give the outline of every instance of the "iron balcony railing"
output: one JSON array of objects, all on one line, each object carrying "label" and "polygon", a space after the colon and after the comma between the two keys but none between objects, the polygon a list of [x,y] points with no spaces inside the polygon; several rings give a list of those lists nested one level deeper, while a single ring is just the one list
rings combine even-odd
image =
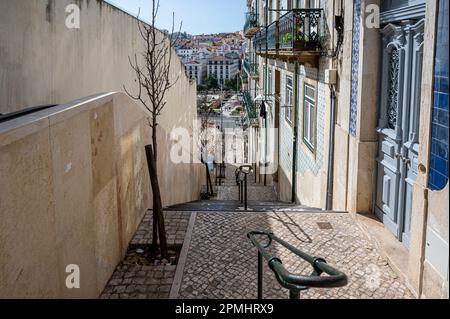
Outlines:
[{"label": "iron balcony railing", "polygon": [[255,52],[259,53],[260,52],[267,51],[266,44],[266,28],[263,28],[255,34],[254,41],[253,40],[255,51]]},{"label": "iron balcony railing", "polygon": [[250,12],[246,13],[246,18],[244,28],[244,34],[249,36],[253,36],[258,30],[259,29],[258,22],[258,18],[255,12]]},{"label": "iron balcony railing", "polygon": [[319,51],[322,47],[325,36],[325,19],[323,9],[293,9],[265,28],[261,30],[255,35],[254,45],[257,53],[274,52],[280,52],[293,53],[305,51]]},{"label": "iron balcony railing", "polygon": [[251,60],[247,59],[245,59],[243,65],[244,63],[244,68],[247,73],[252,77],[258,76],[259,72],[258,67],[258,63],[252,62]]},{"label": "iron balcony railing", "polygon": [[246,110],[247,115],[250,120],[255,119],[257,119],[257,113],[255,105],[251,96],[249,92],[244,92],[243,95],[243,103]]}]

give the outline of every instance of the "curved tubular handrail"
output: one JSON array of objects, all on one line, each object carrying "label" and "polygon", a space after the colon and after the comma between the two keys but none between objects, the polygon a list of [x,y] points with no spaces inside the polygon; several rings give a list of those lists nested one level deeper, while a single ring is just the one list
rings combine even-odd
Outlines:
[{"label": "curved tubular handrail", "polygon": [[20,110],[15,112],[4,114],[0,114],[0,123],[6,122],[11,120],[17,118],[27,115],[37,112],[41,111],[57,106],[59,106],[55,104],[51,104],[53,105],[45,105],[32,107]]},{"label": "curved tubular handrail", "polygon": [[[274,235],[273,233],[264,231],[255,231],[247,233],[247,236],[255,246],[261,254],[268,262],[270,269],[274,272],[279,283],[285,288],[298,291],[310,288],[334,288],[346,286],[348,282],[347,275],[329,265],[324,259],[311,256],[303,252]],[[308,276],[292,274],[284,267],[281,260],[277,257],[271,255],[265,250],[271,245],[273,241],[277,242],[295,254],[302,259],[308,262],[313,268],[312,274]],[[255,238],[257,236],[267,236],[268,240],[268,244],[264,246]],[[329,276],[321,276],[322,272]]]},{"label": "curved tubular handrail", "polygon": [[[245,164],[247,165],[242,165],[237,169],[242,173],[247,175],[250,174],[253,170],[253,166],[249,164]],[[248,169],[248,171],[244,171],[244,169]]]}]

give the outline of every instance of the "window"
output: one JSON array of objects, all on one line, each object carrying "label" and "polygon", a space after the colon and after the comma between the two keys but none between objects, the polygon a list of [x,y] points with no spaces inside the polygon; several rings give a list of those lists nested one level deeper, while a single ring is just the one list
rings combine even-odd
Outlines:
[{"label": "window", "polygon": [[399,87],[400,61],[400,55],[398,49],[393,49],[390,55],[389,70],[389,74],[388,97],[387,110],[388,128],[395,130],[397,123],[398,112],[399,92]]},{"label": "window", "polygon": [[293,82],[292,77],[288,76],[286,78],[286,88],[285,103],[286,101],[285,110],[285,115],[286,121],[287,121],[291,124],[292,124],[292,120],[293,98]]},{"label": "window", "polygon": [[315,121],[315,87],[305,83],[304,90],[303,116],[303,139],[306,145],[314,152],[315,146],[315,126],[316,128]]}]

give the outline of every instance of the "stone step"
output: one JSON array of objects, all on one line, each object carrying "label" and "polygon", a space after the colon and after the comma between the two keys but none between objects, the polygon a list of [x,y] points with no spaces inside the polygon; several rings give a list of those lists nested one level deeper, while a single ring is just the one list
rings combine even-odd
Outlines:
[{"label": "stone step", "polygon": [[[198,201],[190,202],[164,208],[165,211],[192,211],[215,212],[236,212],[243,211],[243,204],[235,200],[202,200]],[[265,212],[269,211],[280,212],[295,212],[304,213],[308,212],[321,213],[322,210],[305,206],[297,205],[289,203],[274,201],[254,201],[250,200],[248,203],[248,212]]]}]

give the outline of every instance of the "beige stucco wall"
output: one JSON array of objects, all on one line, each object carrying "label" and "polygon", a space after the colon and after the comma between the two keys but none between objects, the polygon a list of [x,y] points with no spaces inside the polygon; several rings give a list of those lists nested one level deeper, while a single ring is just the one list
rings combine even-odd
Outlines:
[{"label": "beige stucco wall", "polygon": [[[0,14],[0,113],[6,113],[27,107],[39,105],[67,103],[79,98],[103,92],[112,92],[123,91],[123,85],[131,89],[136,87],[129,63],[128,57],[144,51],[144,45],[137,27],[137,21],[134,17],[103,1],[74,0],[2,0]],[[80,29],[68,29],[65,22],[68,15],[65,11],[67,6],[74,3],[80,5]],[[179,82],[172,92],[179,91],[189,83],[180,60],[174,53],[173,60],[173,76],[180,76]],[[177,94],[169,95],[168,100],[169,104],[178,102]]]},{"label": "beige stucco wall", "polygon": [[[448,298],[449,294],[448,273],[449,218],[449,184],[443,191],[432,191],[428,189],[428,182],[430,167],[430,144],[432,109],[434,102],[433,95],[434,81],[434,61],[436,26],[436,19],[438,7],[436,0],[428,0],[427,5],[425,32],[425,47],[424,62],[422,82],[422,97],[421,104],[419,161],[420,167],[418,177],[414,186],[413,209],[411,232],[415,234],[412,239],[408,265],[408,281],[418,295],[425,298]],[[436,256],[442,261],[436,263]],[[445,268],[445,258],[447,263]],[[429,236],[433,233],[433,237]]]},{"label": "beige stucco wall", "polygon": [[[146,210],[151,207],[151,192],[144,146],[149,143],[151,137],[145,114],[140,107],[122,93],[111,93],[88,98],[26,116],[0,124],[0,297],[74,298],[95,298],[100,294],[114,269],[123,256],[132,237]],[[201,181],[201,166],[159,161],[162,194],[172,193],[164,198],[165,205],[198,199]],[[81,271],[81,289],[68,290],[65,285],[65,269],[68,264],[78,264]],[[167,152],[173,143],[161,139],[160,152]],[[188,111],[180,105],[177,110],[180,115],[187,115]],[[169,170],[175,173],[165,176]]]},{"label": "beige stucco wall", "polygon": [[[448,270],[449,264],[448,260],[449,238],[449,184],[444,190],[435,192],[430,190],[429,196],[428,207],[427,230],[424,267],[423,272],[423,285],[421,293],[423,298],[449,298],[449,274]],[[437,256],[435,252],[439,252]],[[431,252],[432,249],[435,253]]]},{"label": "beige stucco wall", "polygon": [[[0,125],[0,297],[97,297],[122,256],[146,209],[151,208],[151,194],[144,146],[150,142],[151,135],[143,110],[122,93],[109,94],[98,96],[99,92],[121,92],[124,85],[135,93],[136,85],[127,57],[144,52],[144,45],[138,31],[136,18],[104,1],[77,0],[7,0],[1,1],[0,20],[0,113],[6,113],[37,105],[60,104],[59,107]],[[160,185],[165,206],[198,199],[204,171],[199,164],[174,164],[169,159],[169,151],[175,142],[169,140],[172,128],[183,127],[193,138],[196,125],[196,86],[185,76],[184,67],[173,52],[171,75],[172,79],[179,77],[177,83],[166,95],[167,105],[160,118],[158,130],[158,165]],[[71,262],[81,266],[81,290],[67,290],[65,286],[65,266]],[[66,6],[74,3],[80,6],[81,29],[67,29],[66,24]],[[94,99],[73,101],[95,95]]]}]

